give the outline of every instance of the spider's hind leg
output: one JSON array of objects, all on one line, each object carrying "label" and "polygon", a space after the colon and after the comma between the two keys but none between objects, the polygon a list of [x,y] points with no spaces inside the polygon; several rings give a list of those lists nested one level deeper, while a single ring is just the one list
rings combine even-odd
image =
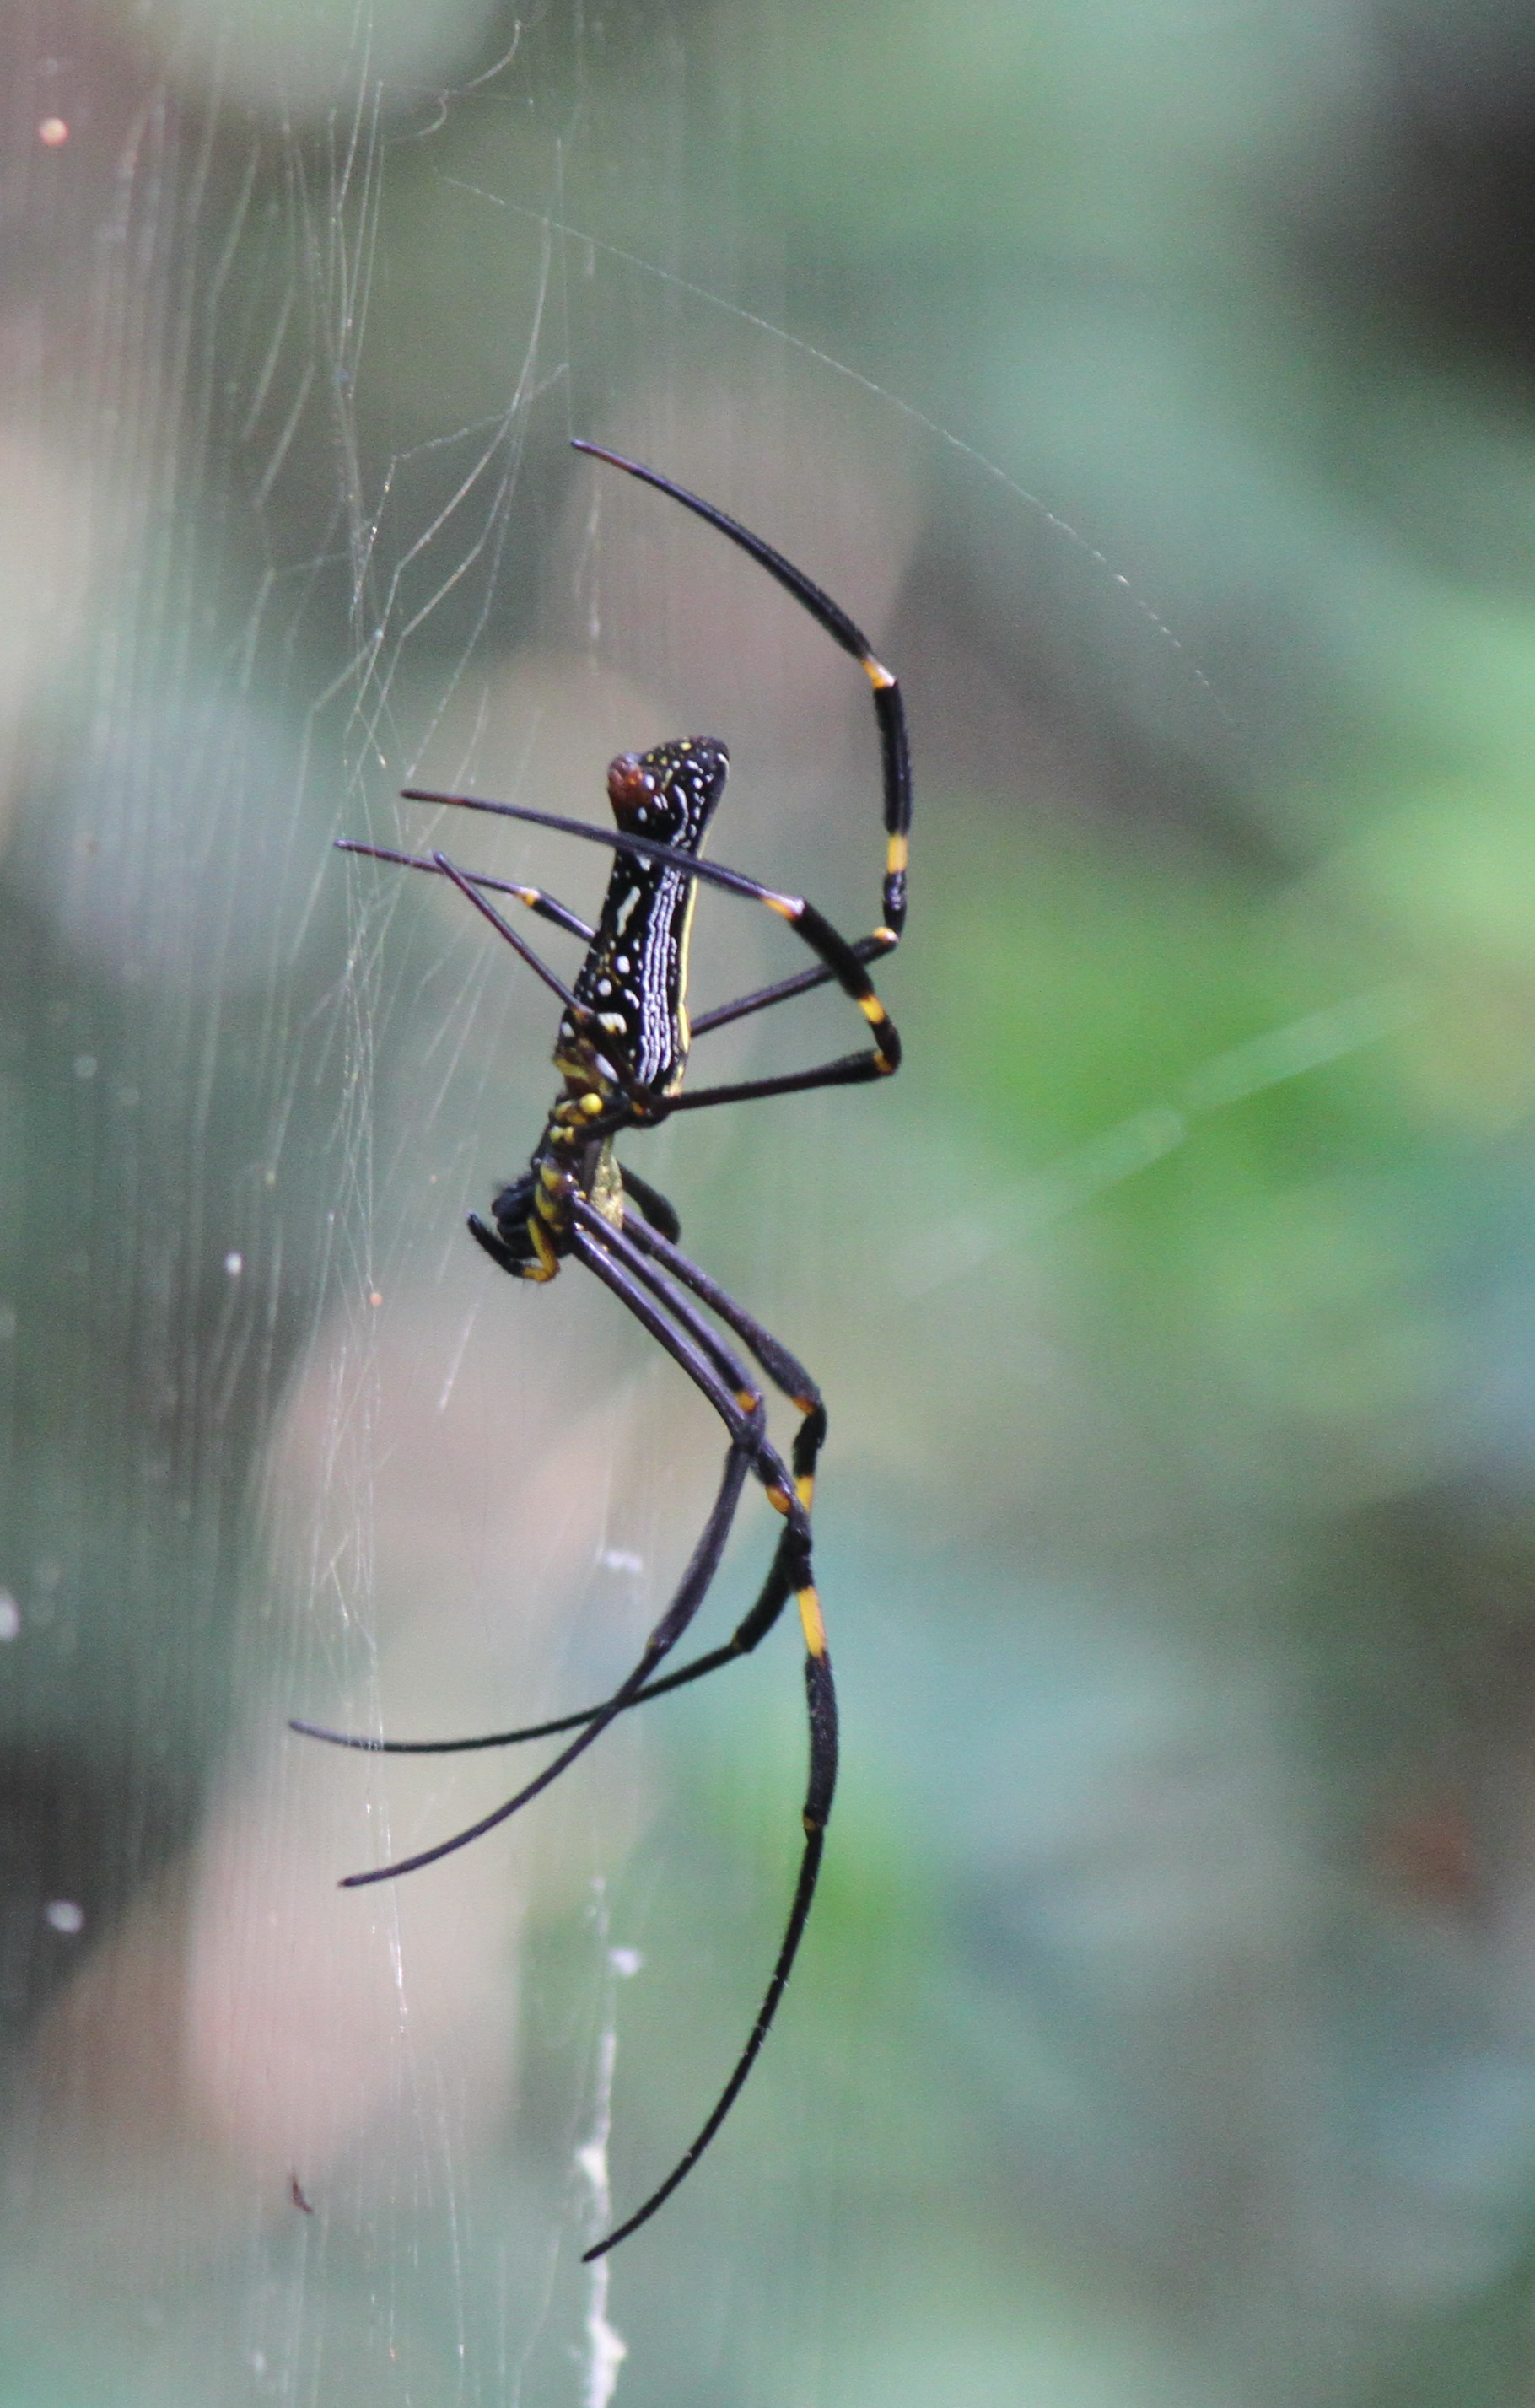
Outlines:
[{"label": "spider's hind leg", "polygon": [[627,1167],[620,1166],[624,1190],[638,1207],[645,1222],[666,1240],[674,1246],[681,1238],[681,1221],[670,1202],[646,1181]]}]

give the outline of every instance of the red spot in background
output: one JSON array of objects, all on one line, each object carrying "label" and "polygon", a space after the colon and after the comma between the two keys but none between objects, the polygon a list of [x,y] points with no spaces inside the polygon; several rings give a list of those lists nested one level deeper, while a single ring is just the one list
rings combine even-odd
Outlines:
[{"label": "red spot in background", "polygon": [[1445,1799],[1416,1809],[1405,1809],[1378,1825],[1370,1853],[1373,1864],[1416,1904],[1442,1912],[1464,1914],[1473,1909],[1481,1887],[1476,1845],[1470,1817],[1457,1802]]}]

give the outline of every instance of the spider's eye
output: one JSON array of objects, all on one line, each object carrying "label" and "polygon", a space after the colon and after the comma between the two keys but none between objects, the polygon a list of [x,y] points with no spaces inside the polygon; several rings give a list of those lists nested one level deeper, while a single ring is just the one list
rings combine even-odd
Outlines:
[{"label": "spider's eye", "polygon": [[608,795],[614,815],[621,826],[636,824],[653,797],[654,779],[646,771],[639,754],[626,753],[616,757],[610,766],[608,773]]}]

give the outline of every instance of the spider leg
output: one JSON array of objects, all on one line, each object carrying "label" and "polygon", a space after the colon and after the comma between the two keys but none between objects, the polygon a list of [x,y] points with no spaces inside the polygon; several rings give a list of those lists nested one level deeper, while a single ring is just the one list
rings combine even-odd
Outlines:
[{"label": "spider leg", "polygon": [[887,950],[898,942],[904,923],[909,836],[911,815],[911,778],[904,707],[896,677],[875,658],[866,637],[847,613],[786,557],[722,510],[653,470],[595,444],[577,438],[572,448],[613,466],[674,500],[737,544],[797,601],[844,652],[858,662],[869,680],[881,747],[883,816],[886,838],[886,862],[882,891],[883,933],[888,939]]},{"label": "spider leg", "polygon": [[480,890],[477,882],[438,851],[430,856],[435,868],[449,880],[563,1002],[567,1010],[579,1024],[591,1022],[595,1016],[579,1001],[570,988],[549,968]]},{"label": "spider leg", "polygon": [[624,1193],[638,1204],[646,1223],[673,1243],[681,1238],[681,1225],[677,1213],[667,1198],[631,1168],[620,1165],[620,1172]]},{"label": "spider leg", "polygon": [[[690,1289],[738,1333],[762,1369],[803,1414],[791,1455],[794,1492],[805,1514],[812,1501],[815,1463],[826,1431],[826,1414],[818,1386],[795,1356],[658,1230],[628,1214],[614,1251],[675,1315],[729,1383],[738,1402],[750,1392],[740,1367],[690,1308],[673,1282]],[[649,1682],[625,1701],[623,1711],[696,1681],[752,1653],[777,1621],[792,1592],[803,1547],[796,1526],[785,1526],[762,1592],[726,1641],[674,1671]],[[288,1727],[298,1734],[359,1752],[396,1755],[444,1755],[478,1752],[560,1735],[584,1727],[605,1713],[607,1700],[536,1725],[491,1734],[428,1742],[409,1742],[342,1732],[294,1717]],[[608,1223],[578,1200],[577,1215],[605,1244],[617,1235]],[[768,1450],[764,1479],[782,1491],[784,1468]],[[499,1259],[498,1242],[470,1218],[481,1243]],[[647,1253],[665,1265],[672,1280],[664,1280],[642,1259]]]},{"label": "spider leg", "polygon": [[[638,1695],[655,1668],[689,1627],[707,1594],[727,1539],[748,1469],[754,1471],[796,1534],[808,1584],[809,1524],[787,1472],[764,1437],[765,1418],[760,1392],[749,1387],[729,1352],[680,1297],[669,1305],[682,1327],[676,1328],[617,1261],[586,1233],[583,1217],[602,1228],[606,1237],[618,1237],[581,1198],[571,1197],[578,1217],[571,1250],[612,1289],[701,1389],[725,1423],[731,1442],[715,1504],[678,1592],[648,1639],[637,1665],[615,1692],[585,1722],[577,1738],[512,1798],[457,1834],[401,1861],[345,1877],[340,1886],[361,1887],[421,1869],[471,1842],[505,1821],[552,1784]],[[434,1746],[423,1752],[453,1752]]]},{"label": "spider leg", "polygon": [[[561,999],[568,1016],[578,1028],[595,1029],[598,1018],[524,940],[480,889],[485,882],[462,869],[438,850],[430,856],[430,867],[450,881],[545,984]],[[482,1226],[471,1215],[469,1228],[504,1268],[510,1270],[513,1265],[505,1259]],[[626,1098],[631,1092],[616,1068],[610,1071],[614,1085]]]},{"label": "spider leg", "polygon": [[[802,1418],[794,1439],[791,1459],[796,1498],[807,1515],[812,1505],[816,1466],[827,1431],[827,1415],[820,1390],[807,1370],[763,1325],[656,1228],[626,1213],[624,1231],[627,1242],[664,1265],[674,1282],[686,1286],[736,1332],[768,1377],[793,1402]],[[641,1695],[645,1698],[682,1685],[751,1653],[776,1622],[794,1588],[798,1561],[794,1531],[786,1527],[761,1592],[726,1643],[652,1684]]]},{"label": "spider leg", "polygon": [[497,1235],[476,1213],[467,1215],[466,1225],[472,1237],[498,1266],[511,1276],[525,1277],[525,1267]]},{"label": "spider leg", "polygon": [[[763,1397],[739,1362],[673,1278],[647,1255],[664,1252],[669,1267],[682,1264],[697,1282],[728,1305],[732,1326],[744,1324],[755,1330],[774,1360],[759,1357],[777,1385],[796,1378],[809,1391],[800,1410],[825,1417],[820,1397],[800,1366],[712,1282],[651,1229],[645,1228],[646,1244],[638,1243],[634,1232],[645,1226],[627,1214],[623,1229],[615,1227],[577,1190],[568,1198],[581,1257],[611,1285],[630,1310],[692,1374],[731,1426],[733,1416],[760,1414]],[[810,1540],[809,1503],[763,1434],[753,1466],[770,1501],[785,1517],[784,1541],[792,1541],[796,1562],[808,1561]],[[678,1332],[716,1376],[708,1383],[678,1349]]]},{"label": "spider leg", "polygon": [[682,2181],[718,2131],[746,2080],[770,2028],[795,1962],[815,1893],[839,1765],[837,1707],[830,1661],[816,1614],[808,1614],[805,1676],[810,1742],[809,1774],[802,1813],[804,1842],[797,1878],[783,1937],[762,2003],[746,2042],[717,2101],[699,2132],[661,2185],[618,2228],[582,2254],[582,2263],[600,2258],[650,2219]]},{"label": "spider leg", "polygon": [[[801,1818],[804,1837],[798,1873],[784,1931],[768,1985],[752,2028],[723,2089],[700,2130],[660,2186],[617,2228],[583,2253],[583,2263],[598,2258],[651,2218],[686,2176],[722,2126],[749,2074],[774,2019],[798,1950],[815,1893],[838,1770],[838,1724],[835,1687],[818,1595],[811,1577],[809,1518],[797,1496],[790,1501],[784,1544],[793,1541],[793,1584],[806,1645],[804,1671],[809,1731],[809,1771]],[[577,1226],[576,1250],[585,1263],[653,1330],[657,1320],[617,1258],[619,1233],[607,1226],[600,1244],[589,1239],[583,1226]],[[670,1307],[681,1317],[678,1299]]]},{"label": "spider leg", "polygon": [[663,1112],[651,1115],[654,1118],[665,1117],[675,1111],[710,1108],[718,1105],[803,1092],[825,1087],[861,1084],[889,1074],[895,1065],[870,1053],[841,1056],[830,1062],[796,1072],[695,1091],[667,1100]]},{"label": "spider leg", "polygon": [[[695,1038],[775,1004],[830,982],[835,973],[824,963],[690,1018],[691,1034]],[[893,949],[888,930],[854,940],[850,949],[861,962],[867,963],[882,957]]]},{"label": "spider leg", "polygon": [[[534,1726],[492,1734],[429,1742],[399,1742],[372,1735],[342,1733],[294,1717],[287,1726],[293,1732],[356,1752],[415,1756],[463,1754],[485,1751],[559,1735],[586,1726],[605,1711],[599,1703]],[[783,1541],[757,1600],[726,1641],[674,1671],[652,1681],[626,1700],[622,1712],[690,1684],[749,1655],[775,1625],[792,1591],[792,1581],[784,1560]]]},{"label": "spider leg", "polygon": [[[868,1024],[876,1050],[868,1056],[849,1057],[826,1068],[835,1077],[811,1074],[807,1083],[840,1083],[893,1073],[900,1063],[899,1037],[875,991],[856,949],[807,898],[783,894],[723,865],[698,858],[680,848],[627,832],[606,831],[584,823],[525,807],[432,790],[404,789],[401,798],[462,808],[521,820],[682,869],[688,876],[762,903],[783,920],[818,956],[829,975],[857,1005]],[[792,1091],[774,1082],[710,1092],[711,1100],[748,1095]],[[867,1060],[869,1068],[854,1074],[847,1066],[854,1060]]]},{"label": "spider leg", "polygon": [[[466,872],[470,884],[481,890],[511,896],[539,916],[589,945],[595,933],[592,928],[555,898],[538,887],[481,873]],[[437,857],[417,855],[380,845],[342,838],[335,840],[334,849],[434,874],[441,874]]]},{"label": "spider leg", "polygon": [[406,1859],[345,1877],[339,1885],[348,1888],[366,1886],[423,1868],[453,1853],[498,1827],[552,1784],[594,1742],[639,1691],[654,1667],[676,1643],[695,1617],[717,1570],[755,1450],[751,1430],[745,1426],[729,1445],[719,1491],[693,1555],[670,1604],[651,1633],[633,1670],[568,1746],[512,1798],[456,1834]]},{"label": "spider leg", "polygon": [[768,1377],[795,1405],[803,1417],[795,1440],[792,1461],[796,1491],[807,1512],[811,1504],[815,1464],[826,1434],[827,1419],[823,1398],[815,1382],[795,1356],[723,1287],[681,1252],[666,1231],[626,1213],[623,1231],[629,1243],[655,1259],[736,1332]]}]

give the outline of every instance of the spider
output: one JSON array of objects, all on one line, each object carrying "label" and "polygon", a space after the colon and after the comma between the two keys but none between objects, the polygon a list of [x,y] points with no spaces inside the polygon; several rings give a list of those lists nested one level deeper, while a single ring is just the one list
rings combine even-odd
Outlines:
[{"label": "spider", "polygon": [[[814,1895],[838,1769],[837,1703],[822,1612],[811,1571],[811,1502],[827,1416],[818,1385],[792,1354],[680,1249],[681,1223],[667,1200],[614,1154],[615,1140],[687,1111],[880,1079],[898,1068],[900,1041],[864,967],[897,945],[904,922],[911,780],[904,710],[897,681],[844,611],[782,554],[724,512],[653,470],[581,439],[573,447],[657,490],[729,538],[773,577],[865,671],[870,682],[880,740],[886,846],[881,925],[855,942],[846,939],[809,902],[698,856],[727,777],[725,744],[694,736],[613,760],[607,780],[617,833],[522,806],[411,788],[403,798],[526,821],[609,849],[614,861],[595,929],[540,889],[465,870],[439,849],[424,856],[342,838],[339,849],[446,878],[562,1002],[553,1062],[563,1082],[525,1171],[494,1197],[493,1227],[472,1213],[466,1226],[491,1260],[514,1278],[544,1283],[569,1259],[582,1264],[627,1308],[714,1407],[729,1440],[717,1495],[678,1587],[626,1678],[600,1703],[536,1726],[464,1740],[409,1742],[347,1734],[295,1720],[294,1729],[340,1746],[396,1754],[451,1754],[577,1733],[517,1794],[465,1829],[403,1860],[349,1876],[343,1886],[356,1887],[415,1870],[485,1835],[550,1785],[628,1708],[698,1679],[755,1649],[793,1597],[804,1637],[810,1760],[799,1870],[782,1939],[758,2014],[724,2088],[691,2146],[640,2206],[583,2255],[595,2260],[650,2219],[696,2163],[737,2099],[769,2029],[793,1966]],[[873,1040],[867,1049],[787,1074],[682,1092],[692,1039],[833,981],[857,1004]],[[815,965],[689,1020],[686,998],[690,930],[698,882],[758,902],[785,921],[816,957]],[[663,1674],[657,1672],[704,1603],[748,1478],[757,1480],[783,1524],[763,1590],[727,1641]],[[548,967],[489,898],[507,895],[588,948],[572,986]],[[763,1388],[718,1324],[800,1414],[787,1464],[768,1437]]]}]

